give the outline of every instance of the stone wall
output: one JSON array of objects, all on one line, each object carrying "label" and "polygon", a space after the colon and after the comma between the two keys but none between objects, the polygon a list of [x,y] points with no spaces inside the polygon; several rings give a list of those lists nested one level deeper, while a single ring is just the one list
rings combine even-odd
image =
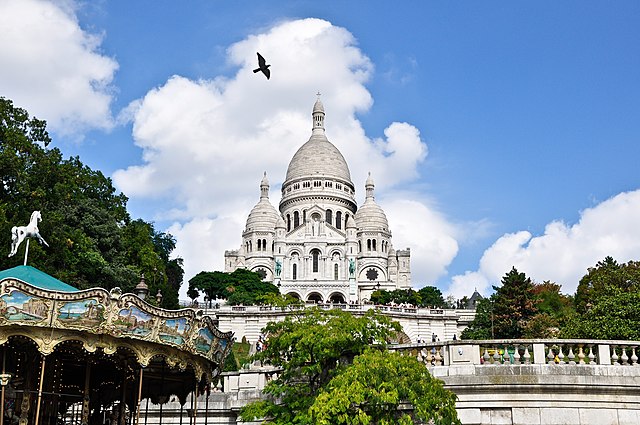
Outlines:
[{"label": "stone wall", "polygon": [[[506,424],[529,425],[640,425],[640,367],[636,350],[640,347],[639,341],[535,340],[497,341],[447,341],[435,343],[396,345],[389,348],[416,357],[458,397],[457,410],[462,423],[466,425],[491,425]],[[198,398],[198,412],[195,422],[190,422],[183,408],[183,420],[179,420],[180,406],[176,403],[164,405],[162,424],[193,423],[211,425],[236,424],[239,407],[261,397],[260,389],[278,373],[273,368],[258,368],[254,370],[222,374],[222,386],[208,396]],[[159,423],[153,413],[145,423],[152,425]]]}]

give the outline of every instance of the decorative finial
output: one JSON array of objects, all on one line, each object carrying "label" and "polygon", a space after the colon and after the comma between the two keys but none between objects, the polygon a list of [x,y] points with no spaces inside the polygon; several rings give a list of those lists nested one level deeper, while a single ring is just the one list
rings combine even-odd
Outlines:
[{"label": "decorative finial", "polygon": [[319,101],[321,94],[319,90],[316,94]]}]

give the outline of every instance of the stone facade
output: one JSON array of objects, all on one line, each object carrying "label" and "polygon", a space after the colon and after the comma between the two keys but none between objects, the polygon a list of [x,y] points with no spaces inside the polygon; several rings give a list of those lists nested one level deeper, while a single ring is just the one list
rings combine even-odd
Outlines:
[{"label": "stone facade", "polygon": [[266,280],[278,285],[283,293],[290,294],[305,301],[347,303],[366,301],[375,289],[389,290],[411,288],[410,250],[394,250],[392,243],[392,236],[385,213],[375,201],[373,180],[370,175],[365,183],[366,196],[363,205],[358,208],[355,198],[355,190],[347,163],[341,153],[326,137],[324,125],[325,111],[319,99],[314,106],[312,116],[312,133],[310,139],[298,149],[290,162],[282,188],[282,195],[278,213],[269,200],[269,182],[265,173],[260,185],[260,200],[248,215],[240,249],[225,251],[225,272],[231,272],[239,268],[260,272]]}]

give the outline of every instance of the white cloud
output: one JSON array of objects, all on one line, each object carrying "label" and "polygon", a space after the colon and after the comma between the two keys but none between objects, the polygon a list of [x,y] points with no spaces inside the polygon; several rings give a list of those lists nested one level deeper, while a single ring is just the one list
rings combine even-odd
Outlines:
[{"label": "white cloud", "polygon": [[0,55],[2,62],[0,69],[0,93],[38,118],[47,120],[50,129],[64,135],[81,136],[82,132],[90,128],[109,129],[114,125],[109,106],[113,97],[112,79],[118,66],[115,61],[99,52],[102,36],[83,31],[79,25],[70,2],[52,2],[41,0],[5,0],[0,2],[0,26],[2,33],[0,40]]},{"label": "white cloud", "polygon": [[455,237],[458,230],[433,208],[429,207],[425,202],[403,198],[394,198],[392,199],[382,199],[380,203],[389,218],[389,224],[393,234],[393,240],[394,250],[411,248],[411,259],[412,281],[414,286],[433,285],[438,278],[446,274],[446,269],[458,252],[458,244]]},{"label": "white cloud", "polygon": [[640,251],[640,190],[619,194],[593,207],[583,211],[577,224],[570,225],[557,221],[548,224],[543,235],[535,236],[526,231],[502,235],[483,255],[478,270],[454,277],[448,292],[459,297],[470,294],[475,286],[485,295],[490,292],[490,284],[498,285],[503,276],[514,266],[537,282],[550,280],[562,285],[563,292],[573,294],[581,277],[587,272],[587,268],[591,267],[607,256],[611,256],[620,262],[626,262],[637,258]]},{"label": "white cloud", "polygon": [[[228,60],[239,69],[233,78],[214,78],[195,81],[176,75],[132,104],[122,116],[132,117],[134,142],[143,150],[142,163],[114,173],[113,178],[119,189],[134,199],[154,199],[165,206],[156,216],[177,222],[169,230],[178,240],[177,254],[184,258],[186,279],[201,270],[222,270],[224,249],[239,249],[243,226],[249,211],[259,198],[259,185],[263,171],[267,170],[272,190],[271,203],[278,208],[279,188],[292,155],[311,135],[311,113],[316,91],[321,90],[326,113],[327,137],[341,150],[349,165],[361,202],[367,173],[371,171],[376,183],[376,192],[382,198],[391,187],[416,179],[417,168],[427,156],[427,146],[420,138],[419,130],[407,123],[390,123],[384,132],[384,138],[374,139],[366,136],[356,112],[365,112],[372,106],[372,98],[364,85],[373,71],[373,65],[357,47],[353,36],[346,30],[319,19],[306,19],[281,23],[263,33],[250,36],[228,48]],[[419,282],[430,282],[446,272],[446,268],[457,251],[452,227],[430,207],[417,201],[407,202],[389,200],[387,205],[396,247],[413,246],[414,277]],[[271,80],[252,72],[257,62],[256,51],[260,52],[271,66]],[[407,223],[419,222],[415,229],[407,229]],[[415,194],[409,194],[409,199],[421,199]]]}]

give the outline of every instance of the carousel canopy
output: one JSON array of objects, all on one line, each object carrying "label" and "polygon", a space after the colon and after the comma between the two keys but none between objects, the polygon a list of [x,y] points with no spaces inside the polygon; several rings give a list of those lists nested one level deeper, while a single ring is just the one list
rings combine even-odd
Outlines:
[{"label": "carousel canopy", "polygon": [[42,289],[51,291],[72,292],[78,291],[78,289],[59,280],[31,266],[19,266],[6,270],[0,272],[0,281],[9,278],[19,280]]}]

